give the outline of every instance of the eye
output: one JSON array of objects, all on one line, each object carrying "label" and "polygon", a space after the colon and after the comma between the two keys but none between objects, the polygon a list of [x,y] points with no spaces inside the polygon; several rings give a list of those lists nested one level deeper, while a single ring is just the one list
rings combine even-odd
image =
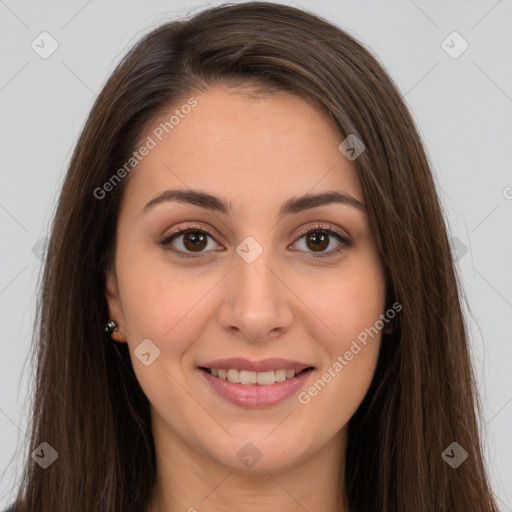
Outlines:
[{"label": "eye", "polygon": [[[208,242],[208,238],[213,239],[213,235],[205,228],[200,228],[196,226],[187,226],[180,229],[163,239],[160,243],[160,245],[168,247],[172,252],[176,253],[180,256],[191,258],[202,256],[205,248],[209,246]],[[172,247],[172,242],[179,240],[177,249]]]},{"label": "eye", "polygon": [[[300,233],[300,237],[296,243],[303,239],[305,248],[305,252],[313,252],[313,257],[329,257],[340,252],[350,245],[349,240],[336,231],[332,230],[330,224],[329,227],[318,225],[306,229]],[[337,241],[337,245],[329,251],[324,250],[331,246],[333,237]]]},{"label": "eye", "polygon": [[[206,250],[210,245],[208,239],[214,240],[213,236],[207,228],[187,225],[171,234],[158,243],[181,257],[193,258],[200,257],[214,249]],[[340,252],[350,245],[350,241],[337,232],[331,229],[331,224],[327,227],[318,225],[306,229],[301,232],[298,239],[295,243],[296,244],[304,238],[305,248],[300,250],[306,252],[312,252],[314,257],[327,257]],[[328,251],[324,250],[332,245],[333,238],[337,241],[337,245],[332,249]]]}]

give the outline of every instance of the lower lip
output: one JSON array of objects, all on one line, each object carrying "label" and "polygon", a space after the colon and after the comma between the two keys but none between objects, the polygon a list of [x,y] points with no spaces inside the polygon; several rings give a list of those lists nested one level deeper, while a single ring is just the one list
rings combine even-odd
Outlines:
[{"label": "lower lip", "polygon": [[204,370],[199,369],[208,382],[219,395],[228,401],[237,405],[247,407],[264,407],[276,404],[288,398],[298,391],[305,381],[312,373],[314,369],[309,369],[290,379],[269,385],[247,385],[234,383],[214,376]]}]

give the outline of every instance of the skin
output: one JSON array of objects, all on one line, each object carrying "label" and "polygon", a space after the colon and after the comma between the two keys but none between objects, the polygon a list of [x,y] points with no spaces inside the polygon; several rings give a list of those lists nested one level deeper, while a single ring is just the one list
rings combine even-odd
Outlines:
[{"label": "skin", "polygon": [[[294,511],[302,507],[309,511],[336,512],[347,509],[343,490],[339,490],[344,474],[347,424],[367,392],[375,370],[381,337],[379,332],[307,405],[299,402],[296,394],[271,407],[249,408],[229,403],[212,389],[197,366],[209,360],[239,356],[255,361],[275,357],[300,361],[316,367],[300,391],[306,390],[326,372],[366,327],[373,326],[385,309],[385,277],[366,213],[347,204],[331,203],[278,219],[280,205],[292,197],[334,190],[348,194],[364,204],[363,191],[354,166],[337,148],[343,138],[330,117],[315,104],[285,92],[249,98],[244,91],[216,88],[194,95],[198,103],[133,170],[124,193],[117,228],[115,266],[107,274],[107,296],[111,318],[120,325],[112,338],[128,343],[136,376],[151,405],[152,426],[157,458],[157,484],[149,512],[178,511]],[[231,201],[234,210],[231,216],[188,204],[165,201],[143,213],[144,205],[167,189],[195,188]],[[174,230],[187,224],[211,229],[213,236],[198,252],[180,236],[170,243],[176,250],[201,255],[197,259],[181,257],[158,243]],[[318,225],[332,228],[351,242],[338,253],[333,250],[341,244],[332,234],[323,252],[332,255],[316,259],[315,245],[300,230]],[[256,260],[248,264],[235,250],[248,235],[254,238],[264,250]],[[159,348],[160,356],[147,367],[132,353],[145,338]],[[237,452],[250,440],[261,453],[261,459],[249,469],[238,459]],[[151,130],[186,102],[186,98],[155,122],[141,140],[152,134]]]}]

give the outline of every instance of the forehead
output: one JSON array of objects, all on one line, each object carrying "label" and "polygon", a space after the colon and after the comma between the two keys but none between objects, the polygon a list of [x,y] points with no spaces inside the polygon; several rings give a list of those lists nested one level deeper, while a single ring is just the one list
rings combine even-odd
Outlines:
[{"label": "forehead", "polygon": [[338,148],[343,137],[331,117],[314,102],[285,92],[258,96],[248,95],[244,89],[234,90],[215,88],[183,98],[170,107],[164,114],[155,119],[141,139],[143,143],[151,139],[151,149],[134,170],[125,194],[140,196],[140,201],[167,188],[188,188],[206,189],[213,194],[229,197],[236,203],[258,198],[270,204],[275,201],[279,203],[286,197],[329,189],[345,191],[363,202],[363,194],[354,164],[345,158]]}]

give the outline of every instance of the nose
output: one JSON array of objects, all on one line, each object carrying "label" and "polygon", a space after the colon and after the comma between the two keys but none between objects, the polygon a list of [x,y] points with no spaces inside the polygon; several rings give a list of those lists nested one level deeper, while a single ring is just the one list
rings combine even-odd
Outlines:
[{"label": "nose", "polygon": [[294,319],[292,304],[292,293],[286,284],[275,260],[272,255],[270,250],[264,250],[254,261],[249,262],[237,254],[233,256],[233,267],[224,281],[222,293],[222,302],[219,309],[218,319],[222,328],[242,338],[252,341],[266,341],[282,334],[291,326]]}]

